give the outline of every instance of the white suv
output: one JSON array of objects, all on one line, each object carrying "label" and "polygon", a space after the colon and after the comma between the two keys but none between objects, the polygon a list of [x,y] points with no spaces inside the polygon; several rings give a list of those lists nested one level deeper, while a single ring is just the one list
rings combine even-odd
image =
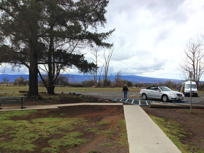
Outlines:
[{"label": "white suv", "polygon": [[142,99],[160,99],[164,102],[170,101],[173,100],[183,100],[184,98],[184,97],[183,93],[171,90],[171,89],[165,86],[151,86],[153,87],[149,87],[145,89],[141,89],[140,94],[142,97]]}]

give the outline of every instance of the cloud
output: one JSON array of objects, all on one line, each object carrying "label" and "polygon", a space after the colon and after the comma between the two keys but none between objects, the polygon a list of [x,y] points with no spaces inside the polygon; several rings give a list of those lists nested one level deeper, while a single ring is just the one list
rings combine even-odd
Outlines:
[{"label": "cloud", "polygon": [[157,42],[163,41],[168,38],[169,34],[170,33],[166,30],[163,30],[159,33],[158,34],[156,39],[156,43]]},{"label": "cloud", "polygon": [[150,72],[159,70],[163,69],[163,68],[165,65],[165,61],[161,61],[154,63],[150,65],[143,65],[141,66],[136,69],[139,73],[140,74],[142,74],[146,72]]},{"label": "cloud", "polygon": [[182,7],[185,1],[186,0],[170,0],[172,1],[166,0],[148,0],[147,5],[147,9],[152,11],[152,13],[154,13],[158,16],[163,20],[174,20],[176,22],[185,22],[187,19],[187,15],[186,17],[185,11]]},{"label": "cloud", "polygon": [[22,66],[16,66],[8,64],[1,64],[0,67],[0,74],[28,74],[28,69],[26,67]]},{"label": "cloud", "polygon": [[188,40],[195,37],[199,34],[203,34],[204,21],[200,20],[204,17],[204,1],[200,0],[159,0],[127,0],[125,1],[111,0],[108,8],[107,19],[107,28],[117,28],[110,40],[114,43],[114,54],[112,58],[111,70],[115,72],[119,71],[134,74],[139,74],[147,76],[159,77],[163,76],[166,77],[181,78],[181,74],[179,71],[179,67],[182,62],[182,57],[186,44]]},{"label": "cloud", "polygon": [[[142,75],[147,72],[151,72],[163,69],[166,63],[166,61],[160,60],[156,58],[148,58],[150,59],[145,58],[145,55],[142,59],[142,57],[134,56],[134,57],[121,61],[111,61],[110,66],[111,64],[111,73],[114,74],[118,72],[121,72],[123,74],[129,74]],[[117,67],[115,66],[116,64],[117,66]]]}]

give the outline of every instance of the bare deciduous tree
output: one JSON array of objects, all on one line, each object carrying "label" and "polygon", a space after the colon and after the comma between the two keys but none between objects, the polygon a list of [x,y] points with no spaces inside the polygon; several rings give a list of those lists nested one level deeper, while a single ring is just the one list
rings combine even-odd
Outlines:
[{"label": "bare deciduous tree", "polygon": [[105,51],[104,54],[104,86],[107,86],[108,82],[108,75],[110,63],[113,52],[113,50],[109,50],[111,51],[108,51],[107,55]]},{"label": "bare deciduous tree", "polygon": [[120,71],[116,73],[115,78],[115,86],[120,87],[123,85],[123,80],[122,79],[121,72]]},{"label": "bare deciduous tree", "polygon": [[92,74],[93,72],[93,78],[96,84],[98,83],[98,65],[99,51],[98,47],[95,47],[92,51],[93,59],[94,63],[96,66],[97,67],[93,70]]},{"label": "bare deciduous tree", "polygon": [[198,84],[202,75],[204,71],[204,54],[203,45],[200,40],[199,42],[198,40],[196,41],[189,41],[189,42],[185,51],[185,59],[186,57],[184,64],[183,63],[182,68],[184,72],[188,79],[189,79],[189,74],[192,74],[192,80],[194,81]]}]

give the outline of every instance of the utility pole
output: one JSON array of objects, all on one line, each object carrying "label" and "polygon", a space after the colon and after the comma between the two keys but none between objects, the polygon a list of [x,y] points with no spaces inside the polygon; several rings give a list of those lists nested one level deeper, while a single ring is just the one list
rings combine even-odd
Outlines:
[{"label": "utility pole", "polygon": [[190,70],[189,74],[190,84],[190,112],[192,112],[192,72]]}]

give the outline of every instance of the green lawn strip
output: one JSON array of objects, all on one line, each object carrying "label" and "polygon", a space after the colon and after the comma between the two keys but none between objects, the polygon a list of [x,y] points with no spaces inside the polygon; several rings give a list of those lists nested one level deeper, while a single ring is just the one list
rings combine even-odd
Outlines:
[{"label": "green lawn strip", "polygon": [[181,141],[187,134],[179,123],[174,121],[170,121],[166,119],[158,117],[151,115],[150,116],[153,120],[166,134],[174,143],[181,151],[183,153],[190,153],[189,150],[190,147],[193,147],[186,144],[183,144]]},{"label": "green lawn strip", "polygon": [[[117,125],[116,127],[112,127],[106,130],[102,131],[101,130],[101,134],[105,135],[107,138],[111,139],[113,144],[115,144],[119,145],[123,147],[128,146],[127,135],[125,120],[119,120],[117,121]],[[103,144],[106,146],[112,146],[112,144]],[[103,121],[104,123],[106,122],[104,121]]]},{"label": "green lawn strip", "polygon": [[85,142],[86,140],[81,137],[83,134],[73,130],[77,127],[86,125],[86,120],[78,118],[49,118],[51,117],[44,118],[40,118],[28,120],[12,120],[11,118],[15,116],[15,115],[20,116],[29,115],[33,111],[16,111],[12,113],[8,112],[0,113],[1,118],[0,120],[1,124],[0,129],[0,151],[9,152],[30,152],[34,151],[38,147],[36,143],[39,139],[43,139],[47,140],[47,147],[43,148],[42,147],[42,151],[47,152],[59,152],[61,147],[72,147],[80,144]]},{"label": "green lawn strip", "polygon": [[13,117],[17,117],[30,115],[31,114],[37,112],[36,110],[25,110],[27,111],[21,110],[23,111],[14,111],[4,112],[0,112],[0,121],[3,120],[11,119]]},{"label": "green lawn strip", "polygon": [[118,122],[118,126],[120,130],[120,131],[119,135],[120,134],[119,138],[118,143],[123,146],[128,146],[128,142],[127,139],[128,141],[127,134],[126,125],[125,120],[119,120]]},{"label": "green lawn strip", "polygon": [[[22,96],[22,93],[18,92],[21,91],[28,91],[28,86],[0,86],[0,96]],[[46,91],[44,87],[39,87],[39,92],[44,92]]]},{"label": "green lawn strip", "polygon": [[109,125],[110,123],[110,121],[103,119],[105,120],[101,120],[97,122],[97,125],[102,126]]},{"label": "green lawn strip", "polygon": [[12,151],[17,150],[22,150],[23,147],[23,150],[32,151],[35,146],[29,142],[36,140],[36,135],[29,132],[30,131],[24,130],[24,127],[30,128],[30,125],[28,125],[28,121],[22,120],[19,121],[9,120],[14,117],[26,116],[32,113],[37,112],[33,110],[31,111],[18,111],[4,112],[0,112],[0,124],[1,122],[0,131],[0,148],[4,150],[10,149],[8,150]]},{"label": "green lawn strip", "polygon": [[[85,87],[56,87],[55,90],[56,93],[60,93],[77,92],[121,92],[121,88],[117,87],[112,88],[108,87],[104,88]],[[20,91],[28,91],[28,86],[0,86],[0,96],[19,96],[23,94],[18,92]],[[39,92],[46,92],[46,91],[45,87],[41,86],[39,86]],[[139,92],[139,88],[129,88],[130,91],[135,92]]]},{"label": "green lawn strip", "polygon": [[79,132],[72,132],[68,133],[61,137],[57,139],[52,139],[48,141],[49,147],[43,148],[42,151],[45,152],[50,152],[48,153],[53,152],[51,153],[59,152],[61,147],[65,148],[69,148],[76,147],[81,144],[85,143],[87,140],[83,138],[79,138],[84,135],[83,134]]}]

